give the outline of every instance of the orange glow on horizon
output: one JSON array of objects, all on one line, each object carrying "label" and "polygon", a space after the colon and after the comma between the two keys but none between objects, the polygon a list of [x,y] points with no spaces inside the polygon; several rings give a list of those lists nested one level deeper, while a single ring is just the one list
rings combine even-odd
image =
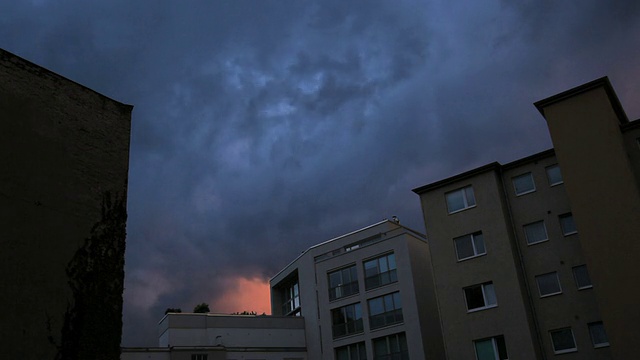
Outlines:
[{"label": "orange glow on horizon", "polygon": [[243,277],[228,279],[236,285],[227,291],[222,297],[215,302],[211,308],[212,312],[232,314],[231,313],[247,311],[249,312],[254,311],[259,315],[263,313],[270,314],[270,292],[269,281],[257,278],[248,279]]}]

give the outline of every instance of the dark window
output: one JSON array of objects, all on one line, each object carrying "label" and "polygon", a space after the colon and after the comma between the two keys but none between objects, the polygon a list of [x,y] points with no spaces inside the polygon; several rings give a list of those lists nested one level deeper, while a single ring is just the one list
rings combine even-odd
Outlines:
[{"label": "dark window", "polygon": [[586,265],[581,265],[573,268],[574,280],[575,278],[576,284],[578,289],[585,289],[592,288],[592,284],[588,273]]},{"label": "dark window", "polygon": [[590,335],[594,348],[604,347],[609,346],[609,341],[602,322],[596,322],[588,324]]},{"label": "dark window", "polygon": [[361,306],[360,302],[331,310],[332,318],[332,323],[333,337],[336,338],[347,335],[362,332],[363,330],[363,324]]},{"label": "dark window", "polygon": [[208,359],[208,355],[206,354],[192,354],[191,356],[191,360],[206,360]]},{"label": "dark window", "polygon": [[480,284],[464,288],[464,292],[468,311],[475,311],[497,306],[497,299],[495,293],[494,287],[492,282],[488,282],[486,283]]},{"label": "dark window", "polygon": [[367,360],[366,353],[365,342],[360,342],[358,343],[352,344],[336,348],[336,360]]},{"label": "dark window", "polygon": [[367,290],[397,281],[397,276],[395,255],[392,253],[387,255],[370,260],[364,262],[365,278],[365,287]]},{"label": "dark window", "polygon": [[505,341],[503,336],[497,336],[491,338],[479,340],[474,341],[475,348],[476,352],[476,356],[477,360],[504,360],[508,359]]},{"label": "dark window", "polygon": [[572,214],[570,213],[567,214],[559,215],[559,219],[563,234],[564,235],[566,236],[571,235],[577,233],[577,230]]},{"label": "dark window", "polygon": [[517,196],[522,195],[533,192],[536,190],[534,181],[531,172],[524,174],[511,178],[514,186],[515,193]]},{"label": "dark window", "polygon": [[397,333],[399,334],[394,334],[384,337],[373,339],[374,360],[409,360],[408,350],[405,333]]},{"label": "dark window", "polygon": [[549,296],[562,293],[562,291],[557,273],[557,272],[550,273],[536,276],[535,278],[538,285],[540,296],[543,297]]},{"label": "dark window", "polygon": [[402,306],[399,292],[394,292],[396,293],[389,294],[368,300],[369,313],[370,319],[370,328],[374,329],[388,325],[398,323],[403,321]]},{"label": "dark window", "polygon": [[282,314],[287,315],[300,316],[300,307],[299,286],[297,278],[282,288],[281,291],[282,297],[284,301],[282,307]]},{"label": "dark window", "polygon": [[475,232],[477,233],[470,234],[463,236],[455,238],[454,241],[456,251],[457,259],[459,260],[463,260],[482,255],[486,254],[486,253],[482,232]]},{"label": "dark window", "polygon": [[329,297],[331,301],[343,297],[358,293],[359,292],[356,267],[354,264],[353,266],[328,273],[329,283]]},{"label": "dark window", "polygon": [[547,176],[549,183],[550,186],[558,185],[563,183],[562,175],[561,174],[560,167],[556,164],[557,165],[553,165],[546,168]]},{"label": "dark window", "polygon": [[577,351],[577,347],[575,341],[572,330],[571,328],[563,328],[565,329],[552,330],[550,333],[552,339],[552,343],[553,349],[555,354],[559,354]]}]

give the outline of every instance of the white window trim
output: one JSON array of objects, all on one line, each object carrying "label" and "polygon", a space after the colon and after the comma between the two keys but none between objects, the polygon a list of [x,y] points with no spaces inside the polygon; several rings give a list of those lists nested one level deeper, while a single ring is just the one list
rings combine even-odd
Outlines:
[{"label": "white window trim", "polygon": [[[494,295],[496,298],[496,304],[486,305],[485,306],[471,309],[467,309],[467,313],[470,313],[484,310],[497,307],[498,306],[497,301],[497,297],[495,293],[495,285],[494,288]],[[485,284],[487,284],[488,283],[484,283],[480,284],[482,292],[484,303],[487,304],[487,298],[485,292]],[[465,297],[465,306],[468,306],[468,302],[466,296],[466,292],[463,292]],[[464,289],[469,288],[468,286]],[[488,282],[492,284],[494,283],[490,282]],[[475,285],[474,286],[470,286],[470,287],[474,287]]]},{"label": "white window trim", "polygon": [[551,183],[549,177],[548,173],[548,169],[554,167],[558,167],[559,169],[559,165],[557,164],[553,164],[555,165],[547,166],[545,169],[546,175],[547,173],[547,179],[549,183],[549,186],[552,187],[563,184],[564,182],[564,180],[560,180],[559,182]]},{"label": "white window trim", "polygon": [[[486,247],[486,242],[485,245],[485,249],[484,253],[478,253],[478,252],[476,248],[475,238],[475,234],[477,234],[481,232],[477,232],[475,233],[469,234],[454,238],[454,248],[456,255],[457,262],[460,262],[468,260],[482,256],[484,256],[487,254]],[[455,244],[455,240],[459,238],[465,237],[466,236],[471,236],[471,240],[473,249],[474,251],[474,255],[463,258],[459,258],[459,256],[457,248]]]},{"label": "white window trim", "polygon": [[[536,221],[523,225],[523,230],[525,238],[525,242],[526,242],[528,246],[534,245],[549,241],[549,237],[545,222],[546,221],[542,220],[540,221]],[[541,222],[542,222],[543,227],[545,232],[546,238],[535,242],[529,242],[528,239],[527,233],[525,229],[528,225],[530,225]]]},{"label": "white window trim", "polygon": [[[538,289],[539,290],[540,298],[544,298],[560,294],[564,293],[563,292],[562,287],[559,279],[558,272],[552,272],[548,273],[542,274],[535,276]],[[555,274],[558,286],[560,290],[557,292],[542,295],[539,283],[537,279],[538,277],[546,275],[550,275],[548,274]]]},{"label": "white window trim", "polygon": [[[512,184],[514,189],[514,193],[517,197],[532,193],[536,191],[536,187],[535,182],[533,178],[533,174],[530,172],[526,173],[525,173],[512,177]],[[530,178],[533,185],[533,189],[518,193],[517,190],[514,179],[521,177],[525,176],[523,175],[529,175]]]},{"label": "white window trim", "polygon": [[[445,206],[448,213],[449,214],[453,214],[473,208],[475,208],[477,203],[476,199],[476,204],[472,205],[469,205],[465,189],[471,187],[473,192],[473,190],[472,185],[468,185],[461,188],[447,192],[445,194]],[[449,211],[447,199],[447,195],[452,193],[459,192],[457,191],[461,191],[463,195],[463,198],[465,207],[462,208],[457,210],[451,211]],[[475,198],[475,194],[474,192],[474,196]]]},{"label": "white window trim", "polygon": [[[549,332],[551,339],[551,343],[554,354],[561,354],[573,352],[577,352],[577,344],[575,340],[575,336],[571,327],[567,327],[569,328],[562,328],[549,331]],[[555,332],[558,332],[562,330],[567,330],[565,329],[569,329],[571,333],[573,339],[574,347],[569,349],[560,350],[556,350],[554,344],[553,339],[553,335],[551,335]]]}]

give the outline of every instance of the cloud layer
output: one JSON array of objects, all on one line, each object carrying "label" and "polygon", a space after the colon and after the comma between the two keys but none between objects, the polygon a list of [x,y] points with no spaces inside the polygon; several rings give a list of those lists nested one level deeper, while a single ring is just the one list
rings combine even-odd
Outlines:
[{"label": "cloud layer", "polygon": [[451,2],[447,1],[295,1],[225,2],[111,1],[96,5],[84,1],[41,1],[0,3],[0,46],[120,101],[134,105],[131,147],[123,346],[152,346],[157,344],[156,324],[168,306],[190,310],[199,302],[212,303],[212,311],[262,311],[268,299],[251,304],[244,295],[267,296],[265,281],[303,250],[316,243],[394,215],[411,228],[424,229],[417,197],[409,191],[413,188],[491,161],[509,161],[551,147],[545,123],[531,103],[606,74],[610,77],[630,118],[639,117],[640,4],[634,1],[609,2],[592,0],[576,2],[530,1]]}]

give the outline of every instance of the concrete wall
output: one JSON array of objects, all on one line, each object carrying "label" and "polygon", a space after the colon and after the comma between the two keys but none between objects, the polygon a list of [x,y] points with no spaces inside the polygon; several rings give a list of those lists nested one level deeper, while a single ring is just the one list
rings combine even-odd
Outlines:
[{"label": "concrete wall", "polygon": [[608,80],[603,78],[535,103],[546,119],[559,162],[563,170],[565,185],[580,234],[581,243],[594,286],[595,292],[614,357],[620,359],[636,357],[640,350],[640,339],[636,330],[640,317],[640,312],[635,310],[640,298],[640,272],[637,267],[637,259],[640,254],[640,243],[637,238],[640,233],[640,182],[637,177],[639,164],[637,155],[633,156],[627,154],[640,150],[624,140],[621,127],[629,127],[626,117]]},{"label": "concrete wall", "polygon": [[117,102],[5,51],[0,50],[0,192],[0,235],[3,247],[0,253],[0,287],[5,296],[0,296],[2,353],[5,358],[35,359],[72,358],[95,359],[118,359],[121,336],[122,300],[130,126],[132,107]]}]

